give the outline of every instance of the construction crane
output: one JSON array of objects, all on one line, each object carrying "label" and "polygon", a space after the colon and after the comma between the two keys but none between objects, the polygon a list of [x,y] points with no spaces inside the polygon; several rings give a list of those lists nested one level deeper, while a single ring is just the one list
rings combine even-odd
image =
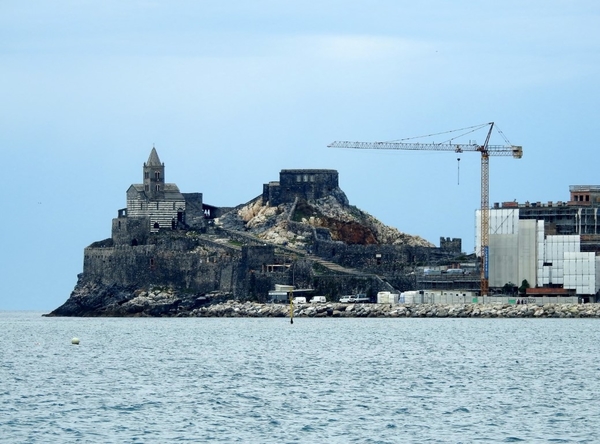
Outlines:
[{"label": "construction crane", "polygon": [[[331,143],[328,147],[335,148],[411,150],[450,151],[457,153],[470,152],[481,152],[481,197],[480,252],[481,296],[487,295],[489,290],[488,271],[489,267],[489,157],[494,156],[511,156],[517,159],[522,158],[522,146],[517,146],[510,144],[502,132],[498,131],[505,141],[507,145],[488,145],[494,126],[494,122],[425,136],[415,137],[401,141],[379,142],[360,142],[338,141]],[[451,143],[453,140],[468,133],[476,131],[489,125],[489,129],[484,144],[480,145],[471,141],[466,144]],[[450,133],[458,131],[468,131],[441,143],[425,143],[403,142],[407,140]]]}]

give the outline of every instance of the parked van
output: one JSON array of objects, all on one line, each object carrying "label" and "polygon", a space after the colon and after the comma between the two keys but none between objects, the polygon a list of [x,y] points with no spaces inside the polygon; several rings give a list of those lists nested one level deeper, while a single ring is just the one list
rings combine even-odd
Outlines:
[{"label": "parked van", "polygon": [[311,303],[326,303],[326,297],[324,296],[315,296],[311,299]]},{"label": "parked van", "polygon": [[306,297],[294,297],[292,301],[294,305],[295,304],[306,304]]}]

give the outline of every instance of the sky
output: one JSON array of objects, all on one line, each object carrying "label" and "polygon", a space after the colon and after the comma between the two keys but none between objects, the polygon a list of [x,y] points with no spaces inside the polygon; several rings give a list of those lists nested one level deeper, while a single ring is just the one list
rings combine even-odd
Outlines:
[{"label": "sky", "polygon": [[[201,192],[205,203],[216,206],[236,206],[262,194],[262,184],[278,180],[281,169],[318,168],[338,170],[340,186],[351,203],[387,224],[438,245],[440,237],[461,238],[464,252],[474,252],[476,211],[480,205],[480,154],[424,151],[328,149],[331,141],[392,141],[494,122],[511,144],[523,146],[523,158],[495,157],[490,158],[490,202],[568,201],[570,185],[598,185],[600,152],[597,148],[597,109],[600,103],[600,4],[596,1],[539,0],[469,1],[336,0],[174,1],[3,0],[0,4],[0,146],[6,189],[0,194],[2,213],[0,310],[52,310],[67,300],[83,268],[83,249],[93,242],[110,237],[111,221],[126,204],[125,193],[131,183],[142,183],[142,167],[154,145],[165,167],[166,182],[176,183],[182,192]],[[485,130],[456,142],[485,142]],[[494,132],[490,144],[505,144],[501,134]],[[445,136],[428,136],[423,142],[443,142]]]}]

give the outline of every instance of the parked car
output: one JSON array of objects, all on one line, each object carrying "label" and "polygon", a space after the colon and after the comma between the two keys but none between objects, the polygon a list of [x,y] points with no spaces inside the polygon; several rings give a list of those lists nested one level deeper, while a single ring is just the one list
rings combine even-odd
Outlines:
[{"label": "parked car", "polygon": [[346,296],[342,296],[339,300],[340,303],[346,303],[355,302],[354,300],[354,296],[348,295]]},{"label": "parked car", "polygon": [[294,305],[295,304],[306,304],[306,297],[294,297],[292,301]]},{"label": "parked car", "polygon": [[326,297],[324,296],[314,296],[311,300],[310,302],[313,303],[326,303]]},{"label": "parked car", "polygon": [[354,302],[357,303],[369,303],[370,301],[366,294],[362,293],[361,293],[354,295]]}]

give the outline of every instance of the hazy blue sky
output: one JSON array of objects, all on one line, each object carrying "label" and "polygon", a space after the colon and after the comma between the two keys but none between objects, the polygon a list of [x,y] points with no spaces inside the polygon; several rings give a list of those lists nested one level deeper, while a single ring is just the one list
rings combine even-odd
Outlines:
[{"label": "hazy blue sky", "polygon": [[[277,179],[284,168],[329,168],[339,170],[341,186],[351,203],[404,232],[419,235],[438,245],[440,236],[461,237],[465,252],[474,252],[475,212],[480,203],[480,156],[476,153],[461,154],[459,184],[455,153],[328,149],[327,144],[335,140],[387,141],[495,121],[511,143],[523,146],[523,159],[492,157],[490,164],[490,202],[567,200],[569,184],[600,184],[597,149],[600,64],[600,4],[596,1],[520,0],[488,1],[312,0],[294,1],[169,1],[3,0],[0,4],[0,143],[6,190],[2,194],[0,309],[54,309],[67,299],[83,266],[83,247],[110,236],[111,219],[126,205],[125,193],[130,184],[142,182],[142,166],[154,144],[166,168],[166,181],[176,183],[183,192],[202,192],[207,204],[232,207],[262,193],[262,184]],[[485,133],[468,137],[482,143]],[[495,133],[491,143],[505,142]]]}]

